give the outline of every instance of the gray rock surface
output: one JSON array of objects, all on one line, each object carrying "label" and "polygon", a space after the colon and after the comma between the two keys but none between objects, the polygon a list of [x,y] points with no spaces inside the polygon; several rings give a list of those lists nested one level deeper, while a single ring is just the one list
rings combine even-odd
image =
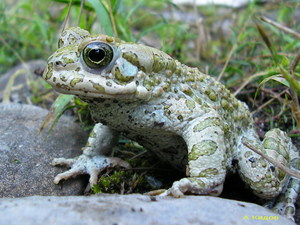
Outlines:
[{"label": "gray rock surface", "polygon": [[58,185],[54,185],[53,180],[55,175],[65,170],[65,168],[54,167],[50,165],[53,158],[58,157],[73,157],[79,155],[82,147],[86,143],[87,135],[78,124],[75,123],[71,117],[62,116],[51,134],[46,139],[46,131],[40,135],[36,135],[48,111],[32,105],[10,104],[0,104],[0,193],[0,197],[16,197],[36,195],[77,195],[82,193],[85,186],[85,179],[82,177],[65,181]]},{"label": "gray rock surface", "polygon": [[200,225],[233,225],[240,224],[247,225],[251,224],[260,225],[270,224],[275,225],[293,225],[294,223],[260,206],[250,203],[241,202],[214,197],[202,196],[187,196],[183,198],[176,199],[171,197],[153,197],[142,195],[111,195],[104,194],[97,196],[80,196],[58,197],[46,197],[36,196],[16,199],[6,198],[0,200],[0,224],[20,225],[41,224],[46,225],[50,224],[79,225],[83,224],[88,225],[98,224],[105,225],[141,225],[180,225],[191,224]]}]

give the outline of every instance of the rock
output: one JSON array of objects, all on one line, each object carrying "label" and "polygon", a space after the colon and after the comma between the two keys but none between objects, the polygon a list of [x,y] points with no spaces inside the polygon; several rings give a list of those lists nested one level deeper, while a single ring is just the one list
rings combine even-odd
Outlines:
[{"label": "rock", "polygon": [[45,131],[39,136],[37,133],[48,111],[44,109],[31,105],[11,104],[0,104],[0,176],[0,197],[16,197],[36,195],[81,195],[86,184],[82,177],[65,181],[58,185],[53,184],[54,175],[63,172],[67,168],[54,167],[50,165],[53,158],[58,157],[72,157],[80,155],[81,147],[86,143],[87,135],[78,124],[75,123],[71,117],[62,116],[54,129],[47,139]]},{"label": "rock", "polygon": [[[18,103],[29,103],[28,100],[33,93],[34,86],[38,88],[40,92],[44,89],[43,85],[40,85],[43,79],[40,75],[43,71],[46,65],[46,60],[33,60],[22,64],[18,65],[9,70],[5,73],[0,76],[0,90],[5,90],[10,80],[13,81],[12,84],[11,92],[9,95],[11,102]],[[0,98],[2,101],[4,92],[0,92]],[[33,84],[39,82],[38,86]]]},{"label": "rock", "polygon": [[144,225],[163,224],[173,225],[174,224],[183,225],[187,224],[208,225],[220,225],[251,224],[293,225],[293,222],[262,207],[251,203],[242,202],[207,196],[186,196],[183,198],[161,197],[152,197],[144,195],[113,195],[103,194],[98,196],[79,196],[57,197],[47,197],[37,196],[13,199],[14,198],[5,198],[0,200],[0,223],[14,225],[40,224],[47,225],[53,224],[76,225],[83,224],[87,225],[100,224]]}]

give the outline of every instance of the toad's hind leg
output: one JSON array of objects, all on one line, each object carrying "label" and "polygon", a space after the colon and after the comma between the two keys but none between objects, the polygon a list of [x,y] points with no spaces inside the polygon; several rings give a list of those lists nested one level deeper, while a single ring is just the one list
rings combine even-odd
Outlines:
[{"label": "toad's hind leg", "polygon": [[300,160],[299,153],[292,143],[290,138],[282,131],[278,129],[274,129],[266,133],[265,137],[262,144],[256,135],[251,131],[246,133],[238,145],[238,158],[240,170],[239,171],[242,178],[250,187],[257,196],[266,199],[271,199],[277,197],[276,204],[273,208],[273,210],[288,217],[288,218],[292,219],[295,212],[295,208],[294,204],[299,192],[300,180],[290,176],[268,161],[244,145],[245,143],[264,153],[283,165],[296,171],[300,172]]},{"label": "toad's hind leg", "polygon": [[222,126],[222,122],[218,114],[211,110],[211,111],[192,121],[190,121],[189,126],[186,127],[182,135],[187,144],[188,150],[188,162],[186,172],[187,177],[173,183],[172,187],[166,193],[175,197],[179,197],[185,194],[214,195],[220,195],[222,191],[226,173],[225,163],[226,161],[226,152],[224,140],[224,132]]}]

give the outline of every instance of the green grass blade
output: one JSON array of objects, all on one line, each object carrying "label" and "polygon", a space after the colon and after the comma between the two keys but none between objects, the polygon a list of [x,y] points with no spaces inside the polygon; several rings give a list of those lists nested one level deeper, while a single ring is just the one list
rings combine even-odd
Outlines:
[{"label": "green grass blade", "polygon": [[161,22],[157,24],[144,30],[135,38],[135,42],[137,42],[141,39],[140,38],[149,33],[159,29],[165,26],[166,24],[166,22]]},{"label": "green grass blade", "polygon": [[275,64],[278,65],[279,65],[279,61],[277,52],[273,45],[272,44],[268,36],[262,26],[256,21],[254,21],[256,26],[258,30],[260,35],[268,48],[273,58]]},{"label": "green grass blade", "polygon": [[272,76],[271,76],[267,78],[266,78],[259,84],[259,88],[264,85],[264,84],[269,82],[271,80],[278,82],[284,85],[285,86],[290,87],[290,85],[288,81],[283,77],[281,76],[283,75],[274,75]]},{"label": "green grass blade", "polygon": [[109,13],[102,2],[99,0],[87,0],[93,7],[97,15],[101,25],[107,35],[113,36],[114,34],[113,28],[112,25],[110,18]]},{"label": "green grass blade", "polygon": [[39,135],[45,128],[47,128],[51,123],[51,126],[48,132],[48,135],[54,127],[56,123],[65,110],[68,109],[68,105],[70,102],[74,97],[73,95],[68,95],[60,94],[56,99],[44,120],[38,132]]}]

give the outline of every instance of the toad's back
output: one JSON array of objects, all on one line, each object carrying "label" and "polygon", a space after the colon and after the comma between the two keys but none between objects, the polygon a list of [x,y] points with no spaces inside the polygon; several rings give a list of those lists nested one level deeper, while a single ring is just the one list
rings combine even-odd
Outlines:
[{"label": "toad's back", "polygon": [[[88,102],[94,119],[120,132],[128,138],[136,141],[148,149],[154,152],[163,160],[168,162],[174,167],[185,171],[187,162],[187,148],[186,143],[182,137],[182,131],[196,120],[201,117],[205,118],[203,122],[194,128],[195,132],[200,132],[200,130],[216,125],[220,126],[224,133],[227,156],[227,168],[230,169],[233,152],[236,148],[238,137],[252,129],[252,120],[246,105],[238,100],[220,83],[211,77],[202,73],[197,69],[185,66],[174,60],[176,66],[173,73],[166,71],[156,73],[154,72],[145,75],[143,85],[150,91],[156,90],[155,96],[147,100],[140,100],[132,101],[109,98],[106,99],[88,98],[83,97],[84,101]],[[218,114],[219,118],[210,118],[211,112]]]}]

